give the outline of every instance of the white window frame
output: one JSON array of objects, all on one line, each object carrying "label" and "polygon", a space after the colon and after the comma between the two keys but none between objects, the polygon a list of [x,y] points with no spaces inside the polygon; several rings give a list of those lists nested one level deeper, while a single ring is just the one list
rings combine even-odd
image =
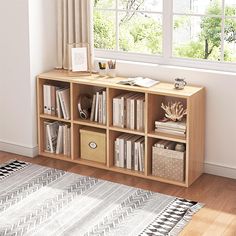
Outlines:
[{"label": "white window frame", "polygon": [[[203,59],[187,58],[175,57],[172,55],[173,27],[173,15],[207,16],[204,14],[197,14],[173,13],[173,0],[163,0],[163,12],[153,12],[156,13],[162,14],[162,27],[163,37],[162,54],[160,55],[148,54],[132,52],[126,52],[115,50],[95,49],[95,58],[114,59],[135,62],[151,63],[154,64],[176,66],[204,69],[215,70],[230,72],[236,72],[236,62],[216,61],[212,61]],[[222,37],[224,37],[224,19],[228,17],[225,17],[222,10],[222,23],[221,44],[222,51],[221,52],[221,59],[223,58],[224,46],[223,42]],[[119,42],[118,39],[118,12],[123,10],[117,10],[118,0],[116,0],[116,37],[116,50],[118,47]],[[222,7],[224,10],[225,4],[225,0],[222,0]],[[109,9],[102,9],[96,8],[96,10],[109,11]],[[236,17],[232,16],[227,18],[236,18]],[[216,17],[220,17],[219,15]],[[114,11],[114,9],[111,10]]]}]

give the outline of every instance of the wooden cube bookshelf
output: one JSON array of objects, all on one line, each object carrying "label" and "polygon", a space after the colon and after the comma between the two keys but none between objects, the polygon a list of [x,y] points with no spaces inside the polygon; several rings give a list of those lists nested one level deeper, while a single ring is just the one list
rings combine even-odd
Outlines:
[{"label": "wooden cube bookshelf", "polygon": [[[37,94],[38,126],[39,155],[95,167],[126,174],[186,187],[190,186],[203,172],[205,133],[205,91],[203,87],[191,86],[187,86],[182,90],[175,90],[173,84],[167,83],[160,83],[150,88],[144,88],[117,84],[118,81],[125,79],[118,77],[115,78],[101,77],[97,75],[72,77],[65,71],[51,71],[39,75],[37,79]],[[152,175],[152,147],[155,142],[161,139],[184,143],[186,146],[185,169],[185,180],[181,182],[171,180],[158,177]],[[112,125],[113,117],[113,98],[123,93],[132,92],[142,93],[145,97],[145,103],[144,112],[145,126],[143,131],[134,130],[125,128],[116,127]],[[145,144],[144,172],[130,170],[114,166],[114,142],[117,137],[124,133],[144,136]],[[161,108],[161,102],[180,101],[187,107],[187,130],[186,137],[157,132],[155,132],[154,122],[164,116],[164,112]],[[71,129],[71,157],[44,152],[44,121],[53,121],[58,121],[70,125]],[[84,127],[93,127],[105,130],[106,134],[106,165],[92,161],[85,160],[80,158],[80,135],[79,130]],[[70,88],[70,108],[71,112],[69,120],[46,114],[43,113],[43,84],[59,86],[66,86]],[[91,94],[105,88],[107,101],[106,107],[107,111],[106,118],[106,124],[102,124],[88,120],[81,120],[78,114],[78,96],[82,93]]]}]

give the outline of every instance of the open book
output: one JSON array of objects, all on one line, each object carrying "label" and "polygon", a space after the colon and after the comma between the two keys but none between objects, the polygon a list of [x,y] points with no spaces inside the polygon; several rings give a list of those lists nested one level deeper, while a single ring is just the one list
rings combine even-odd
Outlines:
[{"label": "open book", "polygon": [[118,84],[134,86],[138,86],[147,88],[152,86],[158,83],[159,83],[159,81],[148,78],[138,77],[134,77],[136,78],[129,78],[126,80],[119,81]]}]

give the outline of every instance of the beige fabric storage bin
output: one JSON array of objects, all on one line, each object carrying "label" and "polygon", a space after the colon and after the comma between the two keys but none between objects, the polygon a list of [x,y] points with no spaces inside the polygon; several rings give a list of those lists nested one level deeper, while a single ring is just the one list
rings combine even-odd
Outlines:
[{"label": "beige fabric storage bin", "polygon": [[180,152],[178,151],[165,149],[153,146],[152,149],[152,175],[172,180],[184,182],[185,164],[185,152]]},{"label": "beige fabric storage bin", "polygon": [[106,131],[104,130],[99,129],[95,128],[88,127],[80,129],[80,143],[81,155],[81,159],[84,159],[101,163],[106,163]]}]

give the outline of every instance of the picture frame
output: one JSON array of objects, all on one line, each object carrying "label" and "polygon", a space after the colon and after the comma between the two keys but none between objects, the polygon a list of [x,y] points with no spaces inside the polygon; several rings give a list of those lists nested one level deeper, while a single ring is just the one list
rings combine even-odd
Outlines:
[{"label": "picture frame", "polygon": [[71,43],[73,44],[68,44],[68,71],[70,76],[87,75],[91,75],[92,73],[91,59],[90,46],[88,43]]}]

